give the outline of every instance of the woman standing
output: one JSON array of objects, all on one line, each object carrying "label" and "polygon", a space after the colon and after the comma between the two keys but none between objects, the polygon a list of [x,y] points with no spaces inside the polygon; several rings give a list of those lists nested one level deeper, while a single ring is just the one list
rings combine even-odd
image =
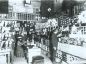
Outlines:
[{"label": "woman standing", "polygon": [[17,49],[17,57],[24,57],[24,56],[23,47],[22,49],[23,42],[21,38],[18,42]]}]

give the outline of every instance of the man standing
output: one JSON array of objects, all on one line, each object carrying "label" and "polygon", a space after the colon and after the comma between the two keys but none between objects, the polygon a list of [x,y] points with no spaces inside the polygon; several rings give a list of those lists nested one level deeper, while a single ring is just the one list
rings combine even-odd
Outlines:
[{"label": "man standing", "polygon": [[28,57],[28,52],[27,43],[24,43],[22,46],[25,58],[27,61],[28,63],[28,58],[27,55]]}]

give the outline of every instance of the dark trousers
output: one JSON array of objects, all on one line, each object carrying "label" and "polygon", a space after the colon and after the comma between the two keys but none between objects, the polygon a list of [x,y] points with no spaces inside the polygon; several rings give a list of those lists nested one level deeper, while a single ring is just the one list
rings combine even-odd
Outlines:
[{"label": "dark trousers", "polygon": [[17,41],[16,41],[14,49],[14,54],[16,57],[17,53]]},{"label": "dark trousers", "polygon": [[28,64],[28,54],[27,50],[24,50],[24,54],[25,58],[27,61]]},{"label": "dark trousers", "polygon": [[22,47],[24,52],[24,56],[28,63],[28,50],[26,46],[22,45]]}]

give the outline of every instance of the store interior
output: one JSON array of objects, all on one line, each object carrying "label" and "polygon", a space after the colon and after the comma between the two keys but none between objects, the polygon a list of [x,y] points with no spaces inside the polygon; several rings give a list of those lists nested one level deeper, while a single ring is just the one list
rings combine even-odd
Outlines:
[{"label": "store interior", "polygon": [[1,0],[0,3],[0,64],[86,64],[86,51],[85,53],[86,47],[86,1],[84,0],[17,0],[19,1],[11,0]]}]

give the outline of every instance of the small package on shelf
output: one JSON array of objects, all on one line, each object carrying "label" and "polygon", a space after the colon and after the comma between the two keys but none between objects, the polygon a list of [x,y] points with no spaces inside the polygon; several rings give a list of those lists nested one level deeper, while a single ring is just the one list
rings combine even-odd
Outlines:
[{"label": "small package on shelf", "polygon": [[47,52],[47,45],[45,48]]},{"label": "small package on shelf", "polygon": [[84,40],[83,43],[83,47],[86,47],[86,42]]},{"label": "small package on shelf", "polygon": [[57,52],[59,60],[60,59],[62,59],[62,52],[58,50]]}]

